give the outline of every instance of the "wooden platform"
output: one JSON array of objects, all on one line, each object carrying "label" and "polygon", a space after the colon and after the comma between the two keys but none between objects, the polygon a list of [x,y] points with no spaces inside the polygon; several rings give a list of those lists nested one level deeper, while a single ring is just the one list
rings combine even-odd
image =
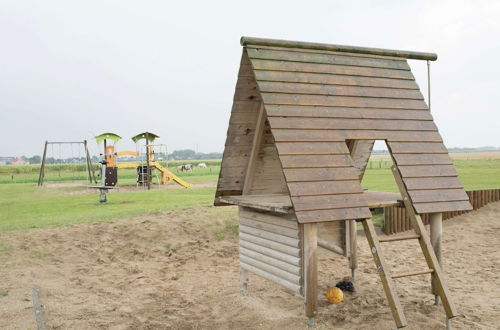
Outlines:
[{"label": "wooden platform", "polygon": [[[227,196],[222,196],[218,198],[219,202],[262,210],[286,214],[293,213],[293,207],[289,195],[281,194],[269,194],[265,195],[249,195]],[[400,194],[396,193],[364,190],[363,195],[367,202],[369,208],[379,208],[393,206],[402,205],[402,199]]]}]

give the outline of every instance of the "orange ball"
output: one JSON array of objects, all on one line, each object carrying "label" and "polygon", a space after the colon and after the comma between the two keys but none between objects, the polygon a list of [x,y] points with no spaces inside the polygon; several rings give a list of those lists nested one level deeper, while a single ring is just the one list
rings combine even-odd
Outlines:
[{"label": "orange ball", "polygon": [[340,289],[336,287],[332,288],[328,288],[325,295],[329,303],[333,304],[337,304],[343,301],[344,299],[344,295],[341,289]]}]

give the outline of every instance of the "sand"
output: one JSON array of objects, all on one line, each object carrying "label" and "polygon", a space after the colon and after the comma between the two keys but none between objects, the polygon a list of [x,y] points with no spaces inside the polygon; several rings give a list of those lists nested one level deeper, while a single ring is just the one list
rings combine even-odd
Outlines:
[{"label": "sand", "polygon": [[[0,329],[36,329],[31,293],[33,285],[39,286],[47,329],[305,329],[302,298],[270,282],[255,276],[250,277],[250,296],[241,296],[239,279],[237,237],[234,232],[236,209],[232,207],[216,208],[206,206],[104,223],[0,233],[0,292],[8,291],[8,295],[0,297]],[[473,213],[445,221],[444,242],[445,270],[450,288],[461,316],[453,320],[454,329],[498,329],[500,324],[500,203],[495,203]],[[346,295],[346,301],[338,305],[329,305],[322,296],[326,288],[350,274],[346,260],[324,250],[320,251],[320,306],[314,329],[385,329],[395,327],[364,236],[360,238],[359,275],[355,283],[358,292]],[[427,275],[396,280],[410,329],[443,329],[445,316],[442,307],[434,306]],[[405,241],[386,246],[384,250],[394,272],[425,268],[416,242]]]}]

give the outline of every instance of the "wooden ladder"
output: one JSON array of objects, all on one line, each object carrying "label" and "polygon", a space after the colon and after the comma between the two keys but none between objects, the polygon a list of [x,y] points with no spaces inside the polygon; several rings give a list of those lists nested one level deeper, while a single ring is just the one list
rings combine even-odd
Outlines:
[{"label": "wooden ladder", "polygon": [[[391,309],[392,314],[398,328],[402,328],[408,325],[393,281],[394,279],[425,274],[431,274],[434,291],[441,299],[446,315],[446,328],[449,329],[451,325],[450,320],[458,314],[450,298],[451,297],[445,281],[444,276],[424,225],[420,216],[415,212],[407,191],[398,169],[395,165],[391,168],[402,196],[404,204],[413,226],[415,233],[397,237],[391,237],[379,239],[376,233],[371,219],[365,219],[361,220],[379,274]],[[392,275],[386,262],[381,250],[380,243],[404,240],[417,239],[419,243],[428,266],[428,269],[413,271]]]}]

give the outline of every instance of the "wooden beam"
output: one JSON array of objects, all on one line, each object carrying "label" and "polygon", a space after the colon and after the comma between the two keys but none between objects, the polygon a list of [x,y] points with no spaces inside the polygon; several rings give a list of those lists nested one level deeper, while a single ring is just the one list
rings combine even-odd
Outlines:
[{"label": "wooden beam", "polygon": [[356,274],[356,270],[358,266],[357,247],[357,225],[355,220],[349,220],[347,221],[346,222],[346,229],[348,229],[349,237],[349,248],[350,252],[349,259],[349,266],[351,270],[351,275],[354,280]]},{"label": "wooden beam", "polygon": [[243,195],[247,194],[250,190],[252,185],[255,172],[255,167],[260,145],[261,145],[264,129],[266,117],[265,111],[263,103],[262,103],[260,108],[255,130],[254,139],[253,137],[252,147],[247,167],[243,188]]},{"label": "wooden beam", "polygon": [[326,240],[318,239],[317,241],[317,245],[328,250],[341,255],[344,255],[345,252],[344,249]]},{"label": "wooden beam", "polygon": [[[434,250],[434,252],[442,270],[443,270],[442,249],[442,219],[443,221],[442,213],[431,213],[430,216],[430,236],[431,244]],[[431,281],[432,285],[432,291],[435,296],[435,304],[437,305],[439,302],[439,298],[434,281]]]},{"label": "wooden beam", "polygon": [[407,326],[407,322],[400,302],[396,292],[394,283],[391,277],[389,268],[381,252],[381,247],[371,219],[364,219],[362,222],[367,239],[371,248],[372,256],[374,260],[386,294],[391,310],[394,319],[398,328],[401,328]]},{"label": "wooden beam", "polygon": [[318,293],[317,282],[318,278],[317,267],[317,223],[308,223],[301,225],[303,228],[303,262],[305,298],[305,313],[310,322],[317,313],[317,297]]}]

